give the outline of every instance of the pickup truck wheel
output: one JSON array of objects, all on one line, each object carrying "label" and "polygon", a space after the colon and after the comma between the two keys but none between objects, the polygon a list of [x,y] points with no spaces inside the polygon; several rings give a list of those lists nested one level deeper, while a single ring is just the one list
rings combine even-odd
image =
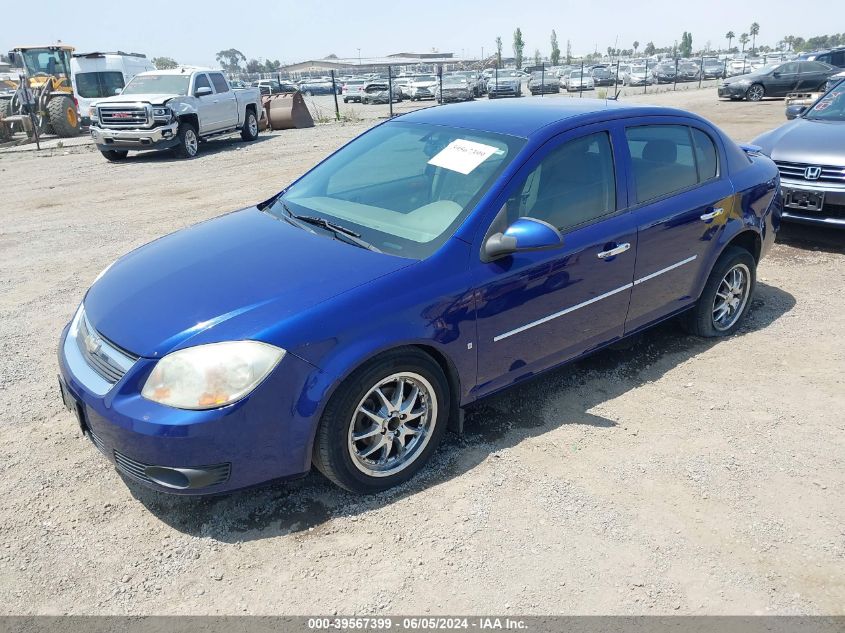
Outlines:
[{"label": "pickup truck wheel", "polygon": [[180,122],[178,129],[178,135],[179,143],[175,148],[176,155],[182,158],[193,158],[198,153],[199,141],[196,130],[192,124],[185,122]]},{"label": "pickup truck wheel", "polygon": [[116,162],[124,160],[128,156],[128,151],[124,150],[100,150],[102,155],[110,162]]},{"label": "pickup truck wheel", "polygon": [[451,404],[451,394],[443,371],[435,361],[418,349],[406,347],[386,353],[370,361],[354,372],[339,386],[327,404],[315,437],[312,462],[327,477],[339,486],[356,493],[375,493],[407,481],[428,461],[443,437]]},{"label": "pickup truck wheel", "polygon": [[685,316],[684,326],[690,333],[704,337],[717,337],[731,335],[737,330],[750,305],[756,282],[756,263],[753,256],[745,249],[737,247],[728,247],[719,258],[714,266],[697,303]]},{"label": "pickup truck wheel", "polygon": [[258,124],[255,113],[251,110],[247,110],[246,117],[241,133],[242,140],[247,141],[255,141],[258,137]]}]

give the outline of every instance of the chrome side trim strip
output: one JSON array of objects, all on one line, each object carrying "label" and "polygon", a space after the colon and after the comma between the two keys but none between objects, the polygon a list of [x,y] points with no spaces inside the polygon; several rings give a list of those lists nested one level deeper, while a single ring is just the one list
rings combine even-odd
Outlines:
[{"label": "chrome side trim strip", "polygon": [[557,318],[631,288],[634,286],[649,280],[693,261],[697,258],[696,254],[681,261],[636,280],[631,283],[615,289],[576,305],[570,307],[494,337],[492,341],[497,342],[504,339]]},{"label": "chrome side trim strip", "polygon": [[634,285],[637,285],[686,264],[696,259],[698,255],[694,255],[690,257],[674,264],[643,277],[634,281]]},{"label": "chrome side trim strip", "polygon": [[494,343],[501,340],[547,322],[613,295],[631,288],[634,284],[630,283],[610,291],[581,303],[522,326],[510,331],[494,337]]}]

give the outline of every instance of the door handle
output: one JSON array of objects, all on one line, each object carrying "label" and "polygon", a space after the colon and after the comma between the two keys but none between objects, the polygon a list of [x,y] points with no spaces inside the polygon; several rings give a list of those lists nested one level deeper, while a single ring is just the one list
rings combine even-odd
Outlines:
[{"label": "door handle", "polygon": [[711,212],[701,215],[700,218],[703,221],[708,221],[713,219],[723,214],[725,209],[721,208],[714,208]]},{"label": "door handle", "polygon": [[605,259],[625,252],[630,249],[631,246],[630,243],[623,243],[611,249],[597,253],[597,257],[601,259]]}]

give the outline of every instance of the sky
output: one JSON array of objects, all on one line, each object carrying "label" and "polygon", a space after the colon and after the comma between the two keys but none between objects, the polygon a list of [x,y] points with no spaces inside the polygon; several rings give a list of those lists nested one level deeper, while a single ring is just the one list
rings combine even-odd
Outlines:
[{"label": "sky", "polygon": [[521,27],[525,41],[525,55],[530,58],[538,48],[544,56],[550,53],[550,30],[555,29],[563,52],[569,39],[575,56],[613,47],[630,48],[636,39],[643,46],[650,40],[658,47],[671,45],[685,30],[692,33],[694,51],[710,42],[711,47],[725,46],[724,34],[731,29],[738,35],[756,21],[761,25],[757,43],[773,46],[785,35],[808,37],[845,30],[845,2],[777,0],[753,3],[741,0],[709,0],[705,2],[608,0],[569,2],[562,0],[533,0],[529,3],[501,0],[470,1],[464,0],[348,0],[242,3],[229,0],[156,0],[110,4],[106,15],[97,12],[94,5],[42,0],[35,18],[28,2],[11,2],[3,11],[0,32],[0,50],[5,52],[16,45],[34,45],[59,41],[75,46],[78,52],[113,50],[144,53],[149,57],[166,56],[185,64],[216,66],[215,53],[221,49],[236,48],[250,58],[268,58],[290,63],[328,56],[359,57],[376,57],[398,52],[452,52],[459,56],[476,57],[493,53],[497,34],[503,38],[505,56],[510,55],[514,28]]}]

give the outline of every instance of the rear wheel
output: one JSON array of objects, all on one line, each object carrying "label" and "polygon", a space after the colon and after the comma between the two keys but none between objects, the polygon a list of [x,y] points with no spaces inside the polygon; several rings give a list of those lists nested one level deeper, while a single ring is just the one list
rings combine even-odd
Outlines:
[{"label": "rear wheel", "polygon": [[756,102],[762,100],[765,94],[765,90],[763,85],[759,84],[752,84],[748,89],[746,93],[746,97],[748,101]]},{"label": "rear wheel", "polygon": [[47,103],[47,109],[50,125],[55,134],[63,138],[75,137],[79,135],[80,131],[80,123],[75,103],[69,96],[62,96],[60,97],[54,97]]},{"label": "rear wheel", "polygon": [[101,154],[110,162],[118,162],[124,160],[128,155],[128,151],[124,150],[100,150]]},{"label": "rear wheel", "polygon": [[255,141],[258,137],[258,122],[255,113],[250,108],[246,112],[246,116],[241,133],[242,140],[247,141]]},{"label": "rear wheel", "polygon": [[424,466],[436,449],[445,431],[451,400],[448,383],[438,363],[416,348],[404,348],[383,354],[354,372],[338,388],[326,407],[314,443],[314,463],[321,472],[339,486],[356,493],[375,493],[407,481]]},{"label": "rear wheel", "polygon": [[684,325],[689,332],[703,337],[715,337],[731,335],[737,330],[750,305],[752,296],[756,285],[756,263],[753,256],[747,250],[736,247],[728,247],[716,262],[698,301],[692,309],[687,313]]},{"label": "rear wheel", "polygon": [[199,146],[199,139],[195,127],[190,123],[183,121],[179,123],[178,132],[178,137],[179,143],[174,149],[176,155],[182,158],[193,158],[197,154]]}]

